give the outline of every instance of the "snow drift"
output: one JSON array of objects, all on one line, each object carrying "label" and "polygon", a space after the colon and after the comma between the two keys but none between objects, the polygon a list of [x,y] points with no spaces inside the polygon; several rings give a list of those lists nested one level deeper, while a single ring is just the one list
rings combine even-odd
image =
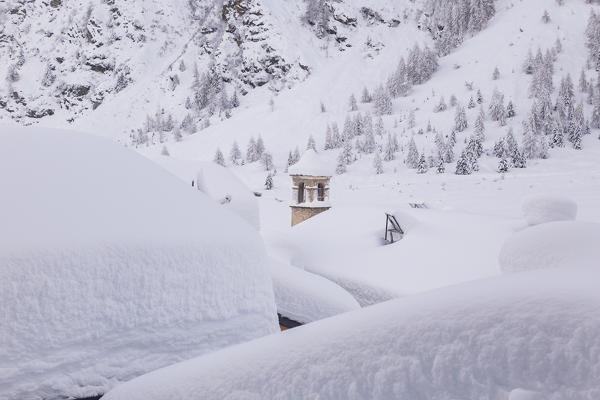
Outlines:
[{"label": "snow drift", "polygon": [[302,323],[306,323],[329,317],[360,308],[358,302],[346,291],[336,284],[322,277],[278,261],[272,259],[270,264],[275,296],[275,300],[278,312],[288,318]]},{"label": "snow drift", "polygon": [[262,240],[251,226],[143,157],[106,140],[81,134],[40,129],[5,128],[0,134],[0,180],[3,186],[0,201],[0,385],[0,398],[52,398],[62,396],[82,397],[102,393],[118,383],[154,369],[196,356],[212,350],[274,332],[277,328],[272,286]]},{"label": "snow drift", "polygon": [[323,399],[482,399],[498,400],[530,398],[596,400],[600,394],[600,294],[597,289],[598,271],[588,269],[574,275],[562,268],[502,276],[402,298],[306,325],[284,333],[229,348],[153,372],[117,387],[105,396],[105,400],[246,399],[318,398]]},{"label": "snow drift", "polygon": [[522,206],[523,212],[527,222],[531,226],[549,222],[575,220],[577,212],[577,204],[572,200],[568,198],[560,196],[536,195],[538,196],[531,196],[525,199]]},{"label": "snow drift", "polygon": [[502,248],[499,257],[501,269],[505,272],[513,272],[526,270],[563,267],[568,268],[573,268],[577,266],[600,268],[600,248],[597,243],[600,236],[600,224],[596,223],[576,222],[552,222],[531,227],[516,233],[507,239]]}]

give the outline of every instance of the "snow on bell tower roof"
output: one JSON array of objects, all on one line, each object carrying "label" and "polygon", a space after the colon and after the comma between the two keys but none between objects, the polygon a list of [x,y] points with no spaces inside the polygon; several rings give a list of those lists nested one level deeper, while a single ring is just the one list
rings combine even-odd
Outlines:
[{"label": "snow on bell tower roof", "polygon": [[332,170],[317,154],[313,149],[307,149],[298,162],[288,168],[288,173],[291,175],[320,176],[332,176]]}]

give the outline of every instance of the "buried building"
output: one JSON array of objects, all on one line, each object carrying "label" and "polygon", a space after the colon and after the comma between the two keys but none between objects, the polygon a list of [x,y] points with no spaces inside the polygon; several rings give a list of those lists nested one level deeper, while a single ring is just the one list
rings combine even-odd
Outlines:
[{"label": "buried building", "polygon": [[331,175],[327,166],[322,163],[314,150],[308,149],[302,157],[299,162],[290,167],[288,171],[292,179],[292,183],[291,224],[293,226],[327,210],[331,207],[329,200],[329,187]]}]

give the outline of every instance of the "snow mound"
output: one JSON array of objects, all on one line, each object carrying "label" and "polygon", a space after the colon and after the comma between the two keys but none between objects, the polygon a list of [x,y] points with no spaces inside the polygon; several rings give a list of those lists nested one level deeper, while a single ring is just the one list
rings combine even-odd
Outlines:
[{"label": "snow mound", "polygon": [[331,176],[333,171],[330,165],[312,149],[307,149],[298,162],[288,168],[288,174],[293,175],[325,176]]},{"label": "snow mound", "polygon": [[143,157],[107,140],[82,134],[44,129],[3,128],[0,134],[0,181],[3,185],[0,200],[0,371],[0,399],[84,397],[104,392],[119,382],[158,368],[226,346],[275,332],[277,328],[273,293],[263,243],[256,231],[238,217]]},{"label": "snow mound", "polygon": [[509,398],[528,398],[518,388],[540,393],[545,400],[573,399],[586,400],[597,399],[600,391],[600,293],[597,289],[598,270],[581,270],[581,274],[571,274],[564,270],[545,270],[505,276],[469,283],[395,300],[312,323],[286,332],[229,348],[150,373],[118,387],[106,395],[105,400],[156,400],[248,398],[393,399],[478,399],[505,400]]},{"label": "snow mound", "polygon": [[278,261],[272,260],[270,265],[275,295],[275,302],[279,313],[288,318],[303,323],[311,322],[360,308],[358,302],[346,291],[336,284],[322,277]]},{"label": "snow mound", "polygon": [[499,260],[502,271],[507,272],[514,272],[527,270],[562,267],[571,268],[576,266],[595,267],[600,267],[600,246],[598,246],[598,238],[600,238],[600,224],[596,223],[574,222],[552,222],[534,226],[514,234],[506,240],[500,252]]},{"label": "snow mound", "polygon": [[403,210],[397,211],[391,213],[395,218],[398,223],[405,234],[411,230],[419,226],[419,222],[418,219],[407,213]]},{"label": "snow mound", "polygon": [[527,222],[531,226],[556,221],[564,221],[575,220],[577,212],[577,204],[572,200],[568,198],[560,196],[538,195],[526,198],[523,203],[522,208],[523,213]]},{"label": "snow mound", "polygon": [[259,230],[260,226],[259,210],[258,203],[253,193],[228,169],[212,162],[203,162],[200,166],[196,180],[198,189],[243,218],[257,230]]}]

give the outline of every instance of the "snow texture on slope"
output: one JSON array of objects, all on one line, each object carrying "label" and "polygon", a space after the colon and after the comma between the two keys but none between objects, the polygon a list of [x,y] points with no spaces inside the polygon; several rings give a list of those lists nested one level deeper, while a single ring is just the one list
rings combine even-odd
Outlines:
[{"label": "snow texture on slope", "polygon": [[598,271],[584,270],[577,274],[558,269],[515,274],[456,286],[392,301],[313,323],[289,331],[226,349],[153,372],[118,387],[106,395],[105,400],[245,399],[317,398],[322,399],[483,399],[496,400],[541,398],[549,400],[596,400],[600,394],[600,294],[597,289]]},{"label": "snow texture on slope", "polygon": [[596,223],[562,221],[564,222],[552,222],[527,228],[514,234],[508,238],[502,247],[499,257],[501,269],[505,272],[513,272],[533,269],[556,268],[573,268],[577,266],[596,268],[600,267],[600,249],[598,242],[600,235],[600,224]]},{"label": "snow texture on slope", "polygon": [[59,131],[2,127],[0,135],[0,180],[3,186],[0,201],[0,385],[0,399],[38,399],[65,396],[83,397],[102,393],[118,383],[154,369],[196,356],[216,349],[277,331],[273,292],[262,241],[254,229],[204,195],[133,152],[101,138]]}]

